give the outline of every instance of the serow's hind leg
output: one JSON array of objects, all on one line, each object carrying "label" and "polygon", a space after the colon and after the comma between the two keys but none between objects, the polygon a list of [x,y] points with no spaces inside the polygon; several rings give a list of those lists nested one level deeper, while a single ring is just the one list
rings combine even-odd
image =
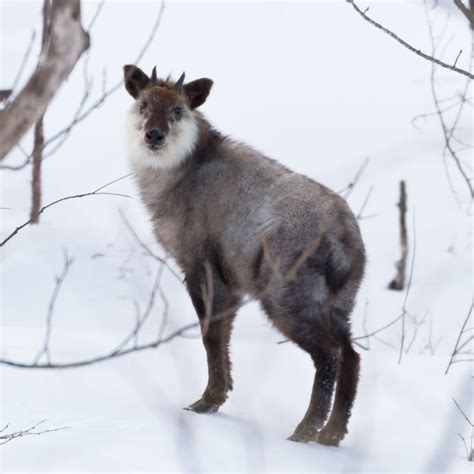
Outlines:
[{"label": "serow's hind leg", "polygon": [[309,406],[303,419],[299,424],[292,435],[288,439],[293,441],[302,442],[318,441],[318,433],[323,427],[328,417],[331,406],[332,397],[339,367],[339,357],[340,351],[339,346],[332,338],[323,336],[320,334],[311,337],[311,341],[294,341],[310,354],[314,362],[316,368],[316,372]]},{"label": "serow's hind leg", "polygon": [[356,393],[359,375],[360,356],[354,351],[349,335],[347,335],[342,342],[342,359],[338,379],[334,405],[328,422],[319,434],[317,438],[318,443],[326,445],[338,446],[340,441],[342,440],[347,432],[347,427]]}]

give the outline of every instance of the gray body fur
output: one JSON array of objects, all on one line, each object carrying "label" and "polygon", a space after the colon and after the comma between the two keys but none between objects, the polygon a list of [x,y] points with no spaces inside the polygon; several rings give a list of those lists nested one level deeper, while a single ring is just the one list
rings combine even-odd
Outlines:
[{"label": "gray body fur", "polygon": [[[322,232],[331,244],[325,248],[336,272],[349,272],[355,254],[364,254],[364,249],[356,219],[343,198],[329,189],[305,176],[291,171],[282,165],[247,146],[222,137],[210,160],[192,156],[177,168],[165,169],[138,168],[134,170],[142,199],[151,216],[155,235],[164,248],[177,262],[185,274],[195,265],[197,255],[205,255],[208,244],[217,245],[236,289],[258,298],[261,287],[255,280],[255,263],[262,246],[262,237],[268,242],[267,264],[276,259],[280,260],[282,274],[286,274],[296,262],[297,254],[311,247]],[[314,298],[319,301],[326,296],[315,293]],[[200,118],[201,128],[209,126]]]}]

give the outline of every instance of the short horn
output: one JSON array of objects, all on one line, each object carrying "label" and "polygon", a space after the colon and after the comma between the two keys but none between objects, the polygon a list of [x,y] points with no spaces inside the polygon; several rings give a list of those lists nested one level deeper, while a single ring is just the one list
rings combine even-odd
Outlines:
[{"label": "short horn", "polygon": [[156,70],[156,66],[154,67],[153,68],[152,73],[150,79],[150,84],[152,85],[156,85],[158,81],[157,76]]},{"label": "short horn", "polygon": [[184,83],[185,76],[185,72],[182,73],[182,74],[176,83],[175,82],[174,88],[177,92],[181,92],[182,87]]}]

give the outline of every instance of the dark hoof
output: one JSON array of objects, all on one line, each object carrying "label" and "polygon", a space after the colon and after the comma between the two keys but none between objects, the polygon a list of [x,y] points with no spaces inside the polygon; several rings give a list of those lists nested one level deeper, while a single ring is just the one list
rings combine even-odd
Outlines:
[{"label": "dark hoof", "polygon": [[322,445],[329,446],[333,446],[337,447],[343,438],[340,434],[332,432],[326,431],[324,429],[319,433],[318,434],[316,440],[316,442]]},{"label": "dark hoof", "polygon": [[185,410],[192,411],[196,413],[213,413],[217,412],[220,406],[219,404],[213,403],[208,402],[203,399],[200,399],[188,407],[184,408]]},{"label": "dark hoof", "polygon": [[298,442],[307,443],[312,441],[316,441],[318,433],[317,429],[311,425],[299,425],[296,429],[294,433],[287,439],[291,441]]}]

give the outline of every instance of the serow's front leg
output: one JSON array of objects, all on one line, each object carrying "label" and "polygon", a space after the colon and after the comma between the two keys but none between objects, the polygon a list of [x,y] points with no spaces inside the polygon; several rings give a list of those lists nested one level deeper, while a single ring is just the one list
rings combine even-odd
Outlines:
[{"label": "serow's front leg", "polygon": [[[208,383],[200,399],[185,409],[199,413],[215,413],[226,400],[228,393],[233,387],[231,372],[231,364],[229,354],[229,345],[233,322],[240,300],[232,291],[228,284],[224,282],[217,271],[205,272],[198,271],[193,275],[186,278],[188,289],[200,321],[203,344],[206,348],[208,368]],[[212,277],[211,285],[206,281]],[[206,290],[212,287],[212,291]]]}]

